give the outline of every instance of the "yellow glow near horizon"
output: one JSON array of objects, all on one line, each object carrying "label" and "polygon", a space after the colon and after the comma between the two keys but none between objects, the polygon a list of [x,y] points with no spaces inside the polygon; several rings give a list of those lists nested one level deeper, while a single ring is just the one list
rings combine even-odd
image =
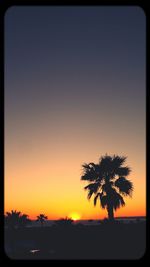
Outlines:
[{"label": "yellow glow near horizon", "polygon": [[71,212],[73,213],[69,214],[69,218],[70,218],[75,221],[80,220],[81,219],[81,215],[80,214],[76,212]]},{"label": "yellow glow near horizon", "polygon": [[[9,146],[6,146],[5,161],[5,212],[15,209],[29,215],[31,219],[35,219],[38,214],[43,213],[47,215],[49,219],[59,219],[67,216],[75,211],[79,214],[82,214],[82,219],[99,219],[107,217],[107,211],[102,209],[99,202],[95,208],[93,204],[93,196],[89,202],[87,199],[87,192],[83,189],[87,184],[85,181],[80,181],[81,173],[81,164],[85,162],[90,162],[91,160],[96,163],[98,159],[101,151],[102,156],[107,151],[109,146],[112,155],[115,150],[109,143],[103,149],[102,145],[98,145],[93,149],[86,150],[88,143],[79,144],[69,143],[63,150],[63,160],[58,158],[60,147],[55,146],[55,150],[47,146],[47,149],[38,142],[34,152],[34,150],[23,150],[28,154],[20,156],[21,152],[19,146],[15,145],[14,149],[10,150]],[[124,149],[124,154],[128,155],[127,162],[126,164],[132,168],[132,171],[128,178],[133,182],[134,187],[133,198],[128,197],[124,198],[126,205],[115,212],[115,216],[142,216],[146,215],[146,190],[145,155],[136,154],[131,150],[127,149],[124,144],[120,149],[118,146],[118,154],[122,156],[121,149]],[[37,148],[41,151],[43,152],[38,154]],[[14,150],[16,146],[18,149]]]}]

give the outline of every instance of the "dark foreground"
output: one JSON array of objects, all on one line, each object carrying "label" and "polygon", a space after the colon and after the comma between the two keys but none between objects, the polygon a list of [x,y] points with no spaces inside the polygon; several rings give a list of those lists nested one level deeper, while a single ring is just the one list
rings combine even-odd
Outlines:
[{"label": "dark foreground", "polygon": [[111,224],[109,223],[104,223],[97,226],[71,225],[73,226],[62,226],[40,227],[10,230],[11,229],[5,229],[5,252],[8,257],[15,259],[139,259],[144,255],[146,246],[146,227],[145,222],[139,222],[130,224],[118,223]]}]

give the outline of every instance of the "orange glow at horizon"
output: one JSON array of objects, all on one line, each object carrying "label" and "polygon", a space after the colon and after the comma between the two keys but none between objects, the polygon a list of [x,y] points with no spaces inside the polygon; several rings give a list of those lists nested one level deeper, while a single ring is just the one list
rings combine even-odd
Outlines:
[{"label": "orange glow at horizon", "polygon": [[[96,151],[91,151],[87,158],[86,151],[78,155],[77,150],[74,149],[74,154],[70,158],[71,148],[63,152],[63,161],[58,159],[59,164],[57,164],[57,160],[55,154],[53,154],[53,159],[49,153],[42,159],[41,155],[37,153],[34,162],[32,159],[32,153],[23,159],[18,156],[16,151],[16,157],[10,161],[6,160],[5,171],[5,212],[14,209],[21,211],[23,213],[28,214],[31,219],[36,219],[36,216],[42,213],[46,214],[49,219],[58,219],[66,217],[74,211],[76,211],[81,215],[81,219],[101,219],[107,217],[107,211],[101,208],[99,202],[95,208],[93,204],[93,197],[89,202],[87,199],[87,193],[83,188],[88,183],[80,181],[81,171],[81,164],[84,162],[90,162],[91,160],[96,163],[98,160],[98,147]],[[134,186],[133,198],[125,197],[126,206],[121,208],[115,212],[115,216],[146,216],[146,200],[145,163],[141,161],[136,154],[136,163],[135,160],[135,153],[130,153],[126,164],[131,166],[132,170],[131,174],[128,178],[133,182]],[[46,157],[50,159],[50,161],[46,161]],[[122,155],[122,152],[117,154]],[[102,155],[106,153],[103,152]]]},{"label": "orange glow at horizon", "polygon": [[69,218],[70,218],[75,221],[80,220],[81,219],[81,215],[80,214],[76,212],[73,212],[69,214]]}]

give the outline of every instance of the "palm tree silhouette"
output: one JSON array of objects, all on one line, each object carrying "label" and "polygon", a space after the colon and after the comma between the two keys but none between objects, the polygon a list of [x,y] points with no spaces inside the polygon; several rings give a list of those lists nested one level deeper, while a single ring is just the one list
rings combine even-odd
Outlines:
[{"label": "palm tree silhouette", "polygon": [[40,221],[42,227],[44,224],[44,222],[49,218],[45,215],[43,214],[39,214],[41,215],[37,216],[37,220],[35,221]]},{"label": "palm tree silhouette", "polygon": [[5,219],[5,225],[10,228],[13,228],[24,227],[29,223],[32,221],[27,217],[29,216],[25,214],[21,214],[20,210],[18,213],[16,210],[12,210],[11,212],[6,212]]},{"label": "palm tree silhouette", "polygon": [[31,220],[30,220],[28,215],[24,214],[22,214],[19,219],[19,227],[23,228],[30,223],[31,223]]},{"label": "palm tree silhouette", "polygon": [[101,206],[103,209],[107,208],[108,216],[109,220],[114,220],[114,210],[116,210],[125,204],[123,197],[126,196],[132,196],[133,186],[132,182],[126,178],[132,170],[128,167],[123,165],[127,158],[123,156],[121,157],[117,155],[110,156],[106,155],[101,157],[98,164],[91,163],[82,165],[83,169],[83,175],[81,176],[81,180],[89,181],[92,182],[83,188],[88,191],[88,200],[94,195],[94,207],[96,204],[99,198]]},{"label": "palm tree silhouette", "polygon": [[10,228],[15,228],[19,226],[19,220],[21,212],[17,212],[16,210],[14,211],[15,210],[11,210],[11,212],[6,212],[5,221],[5,225]]},{"label": "palm tree silhouette", "polygon": [[62,227],[67,227],[72,226],[73,220],[71,218],[65,217],[67,218],[62,218],[56,221],[55,222],[56,225]]}]

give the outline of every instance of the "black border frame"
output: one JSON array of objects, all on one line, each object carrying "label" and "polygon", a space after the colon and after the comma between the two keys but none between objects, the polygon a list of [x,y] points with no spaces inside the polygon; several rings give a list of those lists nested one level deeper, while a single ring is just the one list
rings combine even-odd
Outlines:
[{"label": "black border frame", "polygon": [[[148,21],[149,23],[148,14],[148,0],[145,6],[142,0],[140,4],[138,1],[129,1],[121,0],[123,1],[116,0],[111,3],[111,1],[107,1],[103,0],[99,4],[94,1],[90,4],[84,4],[84,1],[81,2],[79,1],[63,1],[63,3],[60,1],[49,1],[43,0],[37,1],[31,0],[21,0],[23,1],[16,0],[10,1],[12,0],[2,0],[0,4],[0,22],[1,40],[3,40],[1,43],[1,75],[0,83],[1,81],[0,100],[0,116],[2,123],[0,129],[0,133],[2,138],[1,155],[1,167],[0,169],[1,173],[1,177],[0,181],[1,185],[0,187],[2,191],[1,196],[1,201],[2,219],[1,221],[2,227],[0,227],[0,234],[1,238],[0,239],[1,243],[0,256],[0,262],[2,261],[7,264],[11,263],[20,264],[24,262],[27,263],[29,262],[37,264],[39,261],[39,264],[43,263],[53,263],[61,261],[61,259],[39,260],[18,259],[18,260],[11,259],[5,254],[4,245],[4,215],[3,217],[4,211],[4,163],[5,165],[4,159],[5,155],[4,154],[4,145],[5,141],[4,136],[4,129],[5,125],[4,116],[4,25],[5,13],[9,7],[14,6],[74,6],[106,6],[138,6],[142,8],[145,13],[146,17],[146,145],[148,145],[148,120],[147,115],[149,111],[148,101],[149,97],[148,82],[149,82],[148,77],[148,33]],[[146,231],[147,235],[146,240],[146,249],[145,253],[142,258],[136,260],[126,259],[127,260],[113,259],[114,260],[108,259],[104,260],[99,259],[95,259],[94,261],[102,263],[109,263],[120,264],[124,263],[126,264],[130,263],[141,264],[146,260],[147,262],[148,256],[148,241],[149,231],[148,227],[149,219],[149,211],[147,206],[148,204],[148,179],[147,179],[149,171],[149,167],[147,163],[148,161],[148,150],[146,146],[146,198],[147,202],[146,207]],[[63,264],[69,263],[73,263],[73,261],[79,261],[87,263],[89,261],[91,262],[93,259],[90,260],[84,259],[83,260],[77,259],[73,260],[67,259],[63,259]]]}]

